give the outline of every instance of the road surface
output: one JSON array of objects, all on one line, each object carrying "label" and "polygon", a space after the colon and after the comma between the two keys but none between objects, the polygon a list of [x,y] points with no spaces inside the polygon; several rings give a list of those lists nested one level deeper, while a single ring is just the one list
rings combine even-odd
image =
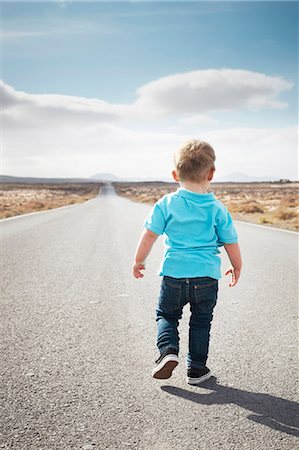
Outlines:
[{"label": "road surface", "polygon": [[[298,406],[296,402],[297,372],[297,238],[295,234],[237,222],[245,269],[237,287],[229,288],[227,279],[221,278],[219,299],[213,322],[209,365],[215,377],[198,387],[189,386],[185,380],[185,357],[187,348],[188,308],[181,322],[181,344],[180,363],[170,380],[158,381],[151,378],[152,364],[158,355],[155,346],[155,306],[160,280],[157,273],[162,253],[162,237],[158,241],[149,258],[144,279],[136,281],[131,274],[131,264],[144,219],[151,207],[116,196],[108,185],[97,198],[82,204],[0,222],[1,250],[1,394],[0,403],[1,423],[0,448],[24,450],[31,449],[111,449],[184,450],[295,449],[298,445]],[[228,262],[223,255],[223,271]]]}]

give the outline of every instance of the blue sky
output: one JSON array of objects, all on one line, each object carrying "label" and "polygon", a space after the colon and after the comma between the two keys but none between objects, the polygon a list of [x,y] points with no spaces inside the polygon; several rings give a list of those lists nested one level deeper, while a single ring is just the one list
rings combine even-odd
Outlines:
[{"label": "blue sky", "polygon": [[[144,133],[154,134],[154,143],[159,132],[166,147],[163,162],[171,153],[171,146],[187,137],[207,136],[212,142],[214,131],[218,143],[220,133],[230,129],[265,130],[290,129],[297,126],[298,97],[297,92],[298,63],[297,58],[297,2],[81,2],[2,2],[2,27],[1,78],[17,102],[21,102],[19,92],[26,93],[29,104],[45,102],[44,109],[55,99],[43,96],[52,93],[57,101],[67,102],[67,98],[96,99],[106,102],[108,110],[112,105],[132,105],[138,98],[137,90],[153,81],[176,75],[197,72],[198,78],[210,70],[245,71],[252,87],[251,74],[262,74],[269,78],[270,88],[265,84],[257,87],[265,97],[258,107],[256,102],[237,102],[233,108],[227,98],[227,105],[216,106],[210,115],[209,108],[186,110],[184,117],[179,117],[179,104],[155,124],[153,117],[139,121],[122,119],[119,130],[120,142],[131,135],[135,150]],[[93,174],[94,164],[98,161],[97,171],[111,171],[123,176],[155,177],[155,163],[150,164],[151,170],[142,168],[140,155],[135,156],[140,162],[130,166],[127,173],[114,164],[109,144],[109,157],[95,147],[93,153],[88,155],[81,153],[81,159],[90,159],[90,164],[80,164],[80,149],[76,150],[75,161],[68,171],[61,169],[61,159],[55,157],[56,151],[40,154],[27,147],[21,159],[20,144],[8,136],[7,144],[4,140],[4,171],[32,175],[88,176]],[[279,166],[268,167],[266,154],[262,167],[257,171],[259,175],[295,177],[296,149],[290,149],[290,167],[277,174]],[[254,171],[254,163],[247,164],[251,149],[246,150],[242,141],[243,158],[235,166],[223,167],[223,174],[232,171]],[[71,150],[67,149],[66,130],[62,139],[65,150],[65,160],[71,159]],[[7,128],[11,129],[10,119],[17,126],[16,118],[21,114],[9,112]],[[162,152],[151,142],[150,150],[155,157]],[[192,129],[192,114],[203,118]],[[285,86],[273,87],[277,79],[284,80]],[[183,95],[184,82],[176,93],[180,99]],[[18,158],[9,156],[18,146]],[[227,150],[219,148],[225,158],[229,156]],[[268,99],[275,98],[281,105],[276,105]],[[174,119],[180,122],[180,127],[175,129]],[[183,129],[183,123],[188,123],[189,128]],[[35,131],[31,123],[33,141]],[[158,94],[148,91],[147,96]],[[219,86],[219,96],[224,95]],[[236,96],[241,88],[236,86]],[[103,135],[102,129],[98,129],[99,135]],[[291,142],[295,144],[293,131]],[[157,172],[163,178],[162,169]],[[40,135],[36,142],[42,143]],[[223,90],[227,89],[227,78]],[[89,138],[94,142],[95,134]],[[124,162],[128,154],[123,154]]]}]

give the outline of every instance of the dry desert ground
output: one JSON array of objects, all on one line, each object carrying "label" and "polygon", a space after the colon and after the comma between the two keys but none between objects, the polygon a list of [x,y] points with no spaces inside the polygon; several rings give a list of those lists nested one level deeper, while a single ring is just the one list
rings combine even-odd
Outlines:
[{"label": "dry desert ground", "polygon": [[[240,220],[297,231],[299,227],[298,218],[299,207],[298,200],[298,189],[299,183],[294,182],[288,183],[268,183],[211,183],[211,189],[215,194],[228,208],[234,219]],[[86,201],[98,195],[102,183],[91,183],[37,184],[0,183],[0,219],[6,218],[30,212],[45,210]],[[126,183],[113,183],[118,194],[135,201],[153,204],[162,196],[177,189],[178,183],[154,182],[128,182]]]},{"label": "dry desert ground", "polygon": [[[266,182],[262,183],[212,183],[210,190],[214,192],[216,197],[224,203],[231,213],[234,219],[273,226],[290,230],[298,231],[299,227],[298,218],[299,207],[298,198],[298,189],[299,183],[295,182],[286,183],[282,182]],[[114,183],[118,194],[131,198],[133,200],[153,204],[162,196],[177,189],[178,183],[147,182],[149,183]]]},{"label": "dry desert ground", "polygon": [[0,219],[6,218],[22,214],[38,211],[46,210],[72,204],[81,203],[90,199],[98,195],[101,183],[84,183],[44,184],[0,183]]}]

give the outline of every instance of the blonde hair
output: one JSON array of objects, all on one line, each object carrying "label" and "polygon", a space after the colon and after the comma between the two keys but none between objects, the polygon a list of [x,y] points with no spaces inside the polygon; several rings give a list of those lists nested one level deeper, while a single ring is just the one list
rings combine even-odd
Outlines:
[{"label": "blonde hair", "polygon": [[206,142],[198,140],[191,140],[187,142],[175,153],[174,158],[175,167],[180,180],[187,181],[199,182],[203,181],[210,169],[214,168],[215,157],[215,153],[212,147]]}]

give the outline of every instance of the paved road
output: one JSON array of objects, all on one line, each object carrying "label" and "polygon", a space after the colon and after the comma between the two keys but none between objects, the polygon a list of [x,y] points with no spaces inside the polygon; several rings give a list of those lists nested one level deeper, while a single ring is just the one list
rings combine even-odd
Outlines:
[{"label": "paved road", "polygon": [[131,263],[144,218],[150,207],[118,197],[107,187],[101,196],[83,204],[0,222],[1,244],[1,375],[0,411],[1,415],[0,448],[27,449],[107,449],[188,450],[241,449],[268,450],[295,449],[298,444],[298,410],[296,403],[297,352],[296,331],[296,272],[297,240],[294,234],[238,223],[238,227],[245,265],[240,285],[228,289],[226,278],[221,280],[220,295],[213,325],[209,365],[215,376],[200,387],[186,385],[184,360],[187,344],[188,309],[181,323],[181,362],[171,380],[159,381],[151,379],[152,364],[156,357],[154,308],[159,287],[157,272],[162,251],[162,243],[160,238],[149,259],[145,279],[136,281],[131,275]]}]

